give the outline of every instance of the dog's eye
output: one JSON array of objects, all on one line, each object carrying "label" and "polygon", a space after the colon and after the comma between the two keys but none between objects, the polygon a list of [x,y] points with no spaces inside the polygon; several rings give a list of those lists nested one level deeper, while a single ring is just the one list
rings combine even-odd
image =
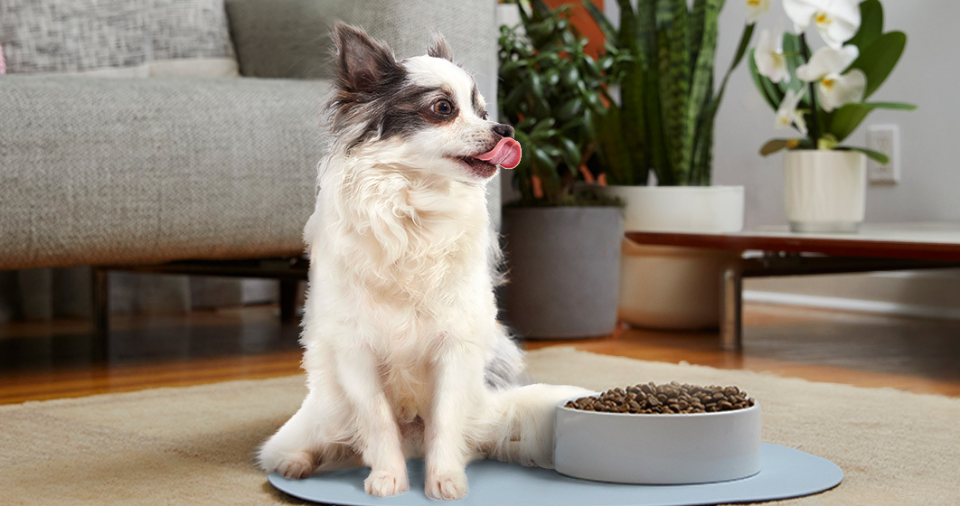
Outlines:
[{"label": "dog's eye", "polygon": [[432,104],[431,109],[434,113],[441,115],[449,115],[453,113],[453,106],[448,100],[444,99],[440,99]]}]

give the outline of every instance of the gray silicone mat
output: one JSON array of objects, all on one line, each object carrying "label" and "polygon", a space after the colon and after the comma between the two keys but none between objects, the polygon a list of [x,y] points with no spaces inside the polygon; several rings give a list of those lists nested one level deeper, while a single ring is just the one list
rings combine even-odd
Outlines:
[{"label": "gray silicone mat", "polygon": [[[471,492],[464,500],[450,502],[457,505],[482,506],[674,506],[769,501],[813,494],[835,487],[843,480],[843,473],[840,468],[828,460],[797,450],[764,442],[761,448],[762,469],[759,474],[744,479],[719,483],[677,486],[651,486],[608,484],[567,477],[550,470],[530,468],[490,460],[472,463],[467,470]],[[387,498],[372,497],[364,493],[363,481],[369,470],[365,468],[317,475],[301,480],[288,480],[274,473],[269,476],[270,483],[283,492],[308,501],[345,506],[436,506],[442,503],[428,499],[424,493],[424,466],[422,461],[410,461],[408,470],[411,489],[405,494]]]}]

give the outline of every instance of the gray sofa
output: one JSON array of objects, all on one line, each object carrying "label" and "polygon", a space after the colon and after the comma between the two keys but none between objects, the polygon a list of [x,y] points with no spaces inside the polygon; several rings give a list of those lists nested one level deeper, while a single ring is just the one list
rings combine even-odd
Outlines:
[{"label": "gray sofa", "polygon": [[[298,255],[302,250],[301,230],[314,205],[316,166],[324,151],[319,114],[328,85],[330,42],[324,35],[334,18],[357,24],[392,45],[399,58],[423,54],[434,31],[442,32],[452,44],[458,60],[475,73],[483,93],[491,103],[496,99],[496,29],[494,0],[370,1],[352,0],[227,0],[227,12],[243,78],[235,79],[96,79],[87,77],[14,75],[0,76],[0,269],[87,265],[160,263],[188,259],[220,260]],[[499,222],[499,181],[490,183],[492,211]]]}]

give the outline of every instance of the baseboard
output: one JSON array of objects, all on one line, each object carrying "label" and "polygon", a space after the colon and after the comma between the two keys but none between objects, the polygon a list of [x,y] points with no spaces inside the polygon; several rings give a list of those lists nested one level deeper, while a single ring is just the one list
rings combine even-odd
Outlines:
[{"label": "baseboard", "polygon": [[905,304],[891,302],[788,293],[751,290],[743,290],[743,299],[746,301],[842,310],[903,316],[941,319],[960,320],[960,309],[934,306]]}]

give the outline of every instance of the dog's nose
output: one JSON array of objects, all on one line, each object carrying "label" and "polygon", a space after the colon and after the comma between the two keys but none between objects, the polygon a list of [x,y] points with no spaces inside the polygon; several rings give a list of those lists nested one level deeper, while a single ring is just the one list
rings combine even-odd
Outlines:
[{"label": "dog's nose", "polygon": [[493,127],[493,131],[497,134],[503,137],[508,137],[513,138],[515,131],[513,127],[508,125],[502,124],[498,124]]}]

